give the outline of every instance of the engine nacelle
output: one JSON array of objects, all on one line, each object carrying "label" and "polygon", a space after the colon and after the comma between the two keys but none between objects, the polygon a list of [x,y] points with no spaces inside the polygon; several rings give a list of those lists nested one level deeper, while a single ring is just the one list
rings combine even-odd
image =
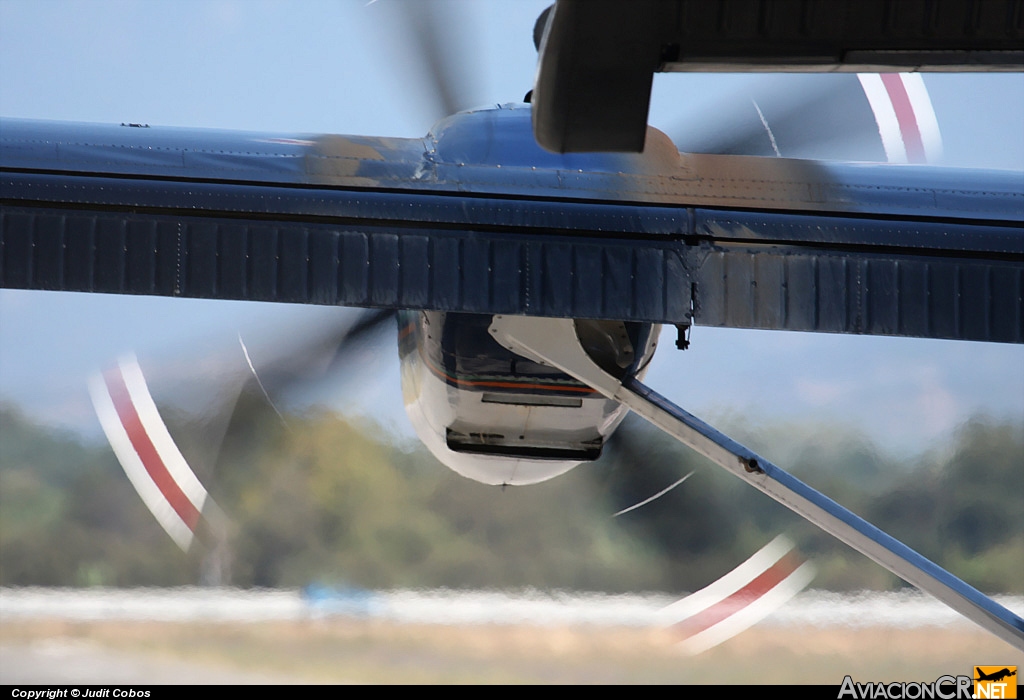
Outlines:
[{"label": "engine nacelle", "polygon": [[[488,484],[528,484],[543,481],[600,456],[604,444],[624,417],[627,409],[554,368],[518,355],[500,344],[490,335],[491,316],[437,312],[403,312],[400,316],[399,346],[402,365],[402,385],[406,409],[419,437],[438,459],[463,476]],[[581,345],[600,366],[619,377],[642,375],[654,354],[659,327],[649,324],[586,320],[575,322]]]}]

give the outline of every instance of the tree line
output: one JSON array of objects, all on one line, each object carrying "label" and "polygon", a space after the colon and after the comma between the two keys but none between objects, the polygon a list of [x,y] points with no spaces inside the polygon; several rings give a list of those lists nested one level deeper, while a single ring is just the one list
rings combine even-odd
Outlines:
[{"label": "tree line", "polygon": [[[639,420],[630,418],[600,460],[538,486],[501,488],[481,485],[453,474],[419,445],[394,444],[379,427],[324,411],[279,416],[251,411],[213,451],[188,441],[188,420],[167,409],[169,425],[229,522],[217,552],[201,546],[183,554],[149,515],[106,446],[89,445],[35,425],[12,405],[0,405],[0,586],[171,586],[209,581],[210,557],[220,557],[216,584],[291,588],[312,583],[378,588],[413,587],[574,589],[596,591],[691,591],[725,573],[778,533],[787,532],[820,570],[814,586],[835,590],[890,589],[901,585],[895,577]],[[1024,594],[1024,427],[979,417],[962,426],[945,445],[907,460],[883,455],[863,436],[841,428],[731,425],[744,442],[984,591]],[[612,514],[652,496],[692,469],[694,476],[658,500],[618,517]]]}]

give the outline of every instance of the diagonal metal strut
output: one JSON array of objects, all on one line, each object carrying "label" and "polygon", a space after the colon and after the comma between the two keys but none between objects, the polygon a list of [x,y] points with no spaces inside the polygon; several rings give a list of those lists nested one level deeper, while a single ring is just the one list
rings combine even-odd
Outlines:
[{"label": "diagonal metal strut", "polygon": [[555,367],[589,385],[607,397],[619,401],[662,430],[868,557],[909,583],[928,593],[1015,647],[1024,651],[1024,619],[842,506],[674,404],[634,378],[621,382],[596,365],[579,344],[573,319],[532,318],[495,315],[490,331],[501,344],[517,353]]}]

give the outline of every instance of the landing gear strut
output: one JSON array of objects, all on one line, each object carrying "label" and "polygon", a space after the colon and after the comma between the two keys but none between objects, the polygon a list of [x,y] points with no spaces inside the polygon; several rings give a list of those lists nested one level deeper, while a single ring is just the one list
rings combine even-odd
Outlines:
[{"label": "landing gear strut", "polygon": [[901,578],[938,599],[1020,650],[1024,651],[1024,620],[961,580],[845,508],[672,403],[635,379],[629,378],[620,381],[600,368],[584,351],[577,337],[576,324],[572,319],[543,319],[495,315],[490,332],[506,347],[519,354],[557,368],[591,387],[605,396],[620,402],[662,430],[873,560]]}]

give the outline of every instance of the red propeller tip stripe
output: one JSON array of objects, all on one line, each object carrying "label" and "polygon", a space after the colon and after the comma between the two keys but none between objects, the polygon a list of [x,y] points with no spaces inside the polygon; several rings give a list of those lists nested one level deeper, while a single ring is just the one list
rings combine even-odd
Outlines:
[{"label": "red propeller tip stripe", "polygon": [[208,495],[172,439],[153,401],[140,368],[134,358],[129,358],[101,376],[94,377],[90,384],[90,391],[99,420],[121,466],[144,502],[160,524],[184,551],[189,548],[201,519]]},{"label": "red propeller tip stripe", "polygon": [[729,639],[752,626],[787,602],[810,582],[814,574],[813,568],[793,552],[793,543],[779,536],[738,567],[708,586],[666,608],[665,612],[666,620],[682,637],[681,646],[690,654],[700,653]]}]

